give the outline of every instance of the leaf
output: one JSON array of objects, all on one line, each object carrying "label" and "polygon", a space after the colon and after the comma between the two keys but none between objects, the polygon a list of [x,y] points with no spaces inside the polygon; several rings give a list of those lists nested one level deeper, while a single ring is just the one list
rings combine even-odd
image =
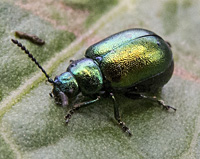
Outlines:
[{"label": "leaf", "polygon": [[[199,51],[200,5],[199,1],[179,0],[150,1],[140,0],[136,1],[128,0],[119,2],[111,1],[114,6],[110,11],[103,14],[101,18],[97,17],[89,24],[87,19],[97,11],[88,9],[92,7],[90,0],[80,1],[69,1],[57,2],[49,1],[8,1],[0,1],[0,13],[1,21],[0,28],[1,48],[0,93],[1,97],[0,110],[1,121],[0,132],[0,158],[96,158],[182,158],[200,158],[200,119],[199,115],[200,111],[200,62]],[[175,70],[172,78],[163,88],[160,96],[166,103],[177,108],[177,112],[163,110],[159,105],[148,100],[132,100],[118,94],[116,98],[119,103],[121,116],[133,133],[133,137],[128,137],[121,131],[113,117],[113,108],[111,99],[106,98],[75,113],[66,127],[63,117],[66,113],[67,109],[57,106],[54,101],[48,95],[52,87],[44,82],[44,76],[28,58],[14,45],[9,40],[14,37],[13,31],[18,30],[35,34],[46,41],[45,45],[40,47],[25,40],[20,40],[32,53],[47,71],[53,77],[64,72],[69,64],[70,59],[78,59],[84,56],[84,52],[88,46],[114,33],[130,28],[145,28],[153,31],[171,43],[175,64]],[[67,24],[64,17],[71,19],[65,11],[72,11],[73,19],[77,19],[80,14],[84,14],[86,18],[80,17],[84,21],[78,23],[78,27],[74,28],[75,24]],[[107,5],[103,0],[101,5]],[[99,0],[94,6],[101,2]],[[93,25],[88,25],[95,22]]]}]

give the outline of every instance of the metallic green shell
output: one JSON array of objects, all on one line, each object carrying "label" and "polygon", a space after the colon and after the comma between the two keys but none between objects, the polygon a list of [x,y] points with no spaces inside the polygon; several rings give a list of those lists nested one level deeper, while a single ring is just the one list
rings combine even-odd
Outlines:
[{"label": "metallic green shell", "polygon": [[86,56],[98,61],[101,70],[106,80],[110,81],[112,88],[127,88],[137,84],[161,73],[168,69],[172,62],[173,62],[172,53],[170,49],[164,40],[155,34],[151,32],[145,30],[137,29],[131,29],[133,30],[124,31],[107,38],[100,42],[90,47],[86,52]]},{"label": "metallic green shell", "polygon": [[71,72],[76,80],[79,86],[81,92],[85,95],[94,94],[99,92],[103,86],[103,79],[101,71],[98,65],[94,60],[88,58],[84,58],[73,62],[72,63],[68,68],[67,71]]},{"label": "metallic green shell", "polygon": [[128,42],[141,37],[146,36],[153,35],[151,36],[156,35],[156,34],[150,31],[142,29],[129,29],[115,34],[110,36],[103,40],[89,47],[86,51],[85,56],[89,58],[95,59],[95,57],[103,56],[104,55],[116,48]]}]

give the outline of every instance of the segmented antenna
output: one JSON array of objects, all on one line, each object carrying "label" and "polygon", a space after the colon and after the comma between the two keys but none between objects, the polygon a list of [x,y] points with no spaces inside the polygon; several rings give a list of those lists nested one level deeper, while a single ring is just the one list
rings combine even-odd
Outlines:
[{"label": "segmented antenna", "polygon": [[31,57],[31,59],[38,67],[45,75],[48,80],[48,82],[53,83],[55,82],[49,77],[49,76],[46,72],[42,67],[33,56],[25,47],[26,46],[24,46],[19,42],[17,40],[11,39],[11,41],[19,47],[22,49],[20,50],[22,50],[27,54],[30,59]]}]

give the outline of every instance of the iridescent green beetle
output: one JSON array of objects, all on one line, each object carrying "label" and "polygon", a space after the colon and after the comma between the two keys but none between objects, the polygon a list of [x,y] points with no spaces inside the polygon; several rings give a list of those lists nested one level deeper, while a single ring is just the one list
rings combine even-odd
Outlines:
[{"label": "iridescent green beetle", "polygon": [[53,86],[53,90],[50,96],[55,98],[56,101],[64,106],[68,105],[69,98],[76,97],[80,92],[84,96],[91,97],[90,101],[75,104],[65,117],[67,124],[75,111],[82,107],[98,101],[102,97],[110,96],[114,103],[114,116],[123,131],[131,135],[129,128],[121,121],[117,103],[114,94],[117,93],[122,93],[128,97],[135,99],[136,98],[146,98],[156,102],[168,110],[170,108],[176,111],[176,109],[170,106],[164,104],[163,100],[158,100],[157,98],[143,95],[151,92],[155,92],[160,88],[161,88],[168,82],[172,75],[174,67],[172,52],[169,44],[156,34],[150,31],[143,29],[130,29],[115,34],[91,46],[86,51],[85,56],[86,57],[75,61],[71,61],[71,63],[67,69],[67,71],[56,77],[53,81],[46,72],[24,46],[16,40],[12,40],[12,42],[18,45],[36,64],[42,71]]}]

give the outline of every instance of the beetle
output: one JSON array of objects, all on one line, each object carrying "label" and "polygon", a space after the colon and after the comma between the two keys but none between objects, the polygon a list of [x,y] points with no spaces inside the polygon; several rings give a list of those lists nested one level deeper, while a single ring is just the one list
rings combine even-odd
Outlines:
[{"label": "beetle", "polygon": [[53,84],[53,89],[49,96],[54,97],[55,101],[63,106],[69,105],[69,99],[79,96],[77,95],[81,92],[83,96],[91,97],[91,100],[73,105],[72,109],[70,109],[65,117],[66,123],[68,123],[73,113],[80,108],[98,101],[103,97],[109,97],[113,100],[114,112],[114,117],[124,132],[131,136],[132,134],[130,130],[121,119],[120,116],[117,102],[114,94],[119,93],[123,94],[128,97],[133,99],[142,98],[149,99],[156,102],[168,110],[169,109],[177,110],[169,105],[165,105],[163,101],[145,94],[158,92],[157,91],[161,88],[169,81],[173,73],[174,67],[173,55],[169,43],[165,41],[158,35],[151,31],[139,28],[125,30],[110,36],[95,44],[90,46],[85,53],[85,57],[74,61],[72,60],[66,71],[52,80],[46,72],[28,50],[20,43],[16,40],[12,39],[12,42],[22,49],[42,71],[46,77],[49,83]]}]

